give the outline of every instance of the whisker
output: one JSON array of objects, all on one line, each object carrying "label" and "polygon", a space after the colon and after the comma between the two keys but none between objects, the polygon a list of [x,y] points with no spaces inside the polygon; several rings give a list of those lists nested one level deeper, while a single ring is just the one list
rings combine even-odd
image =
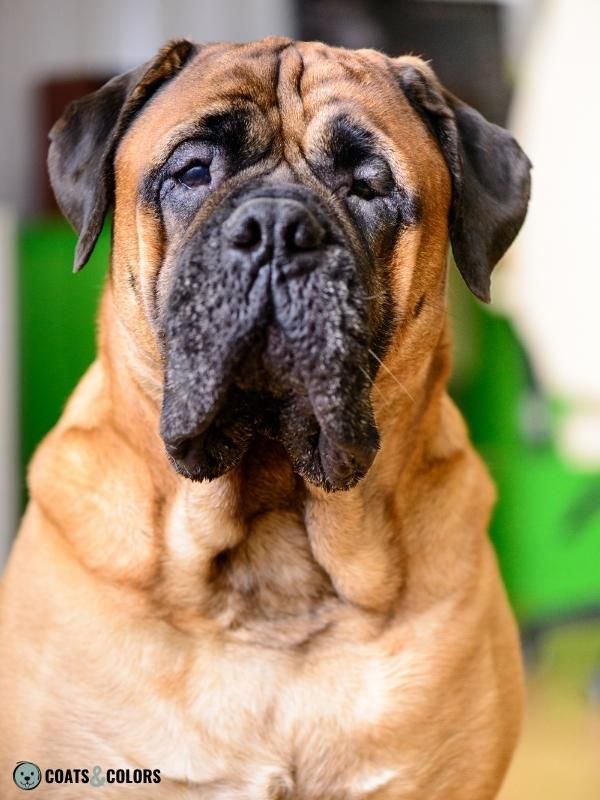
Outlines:
[{"label": "whisker", "polygon": [[374,357],[381,366],[393,379],[397,384],[406,394],[413,403],[416,402],[414,398],[409,391],[401,382],[397,377],[383,362],[370,347],[368,350],[370,354]]},{"label": "whisker", "polygon": [[371,387],[385,400],[385,395],[379,387],[375,384],[374,380],[367,372],[363,367],[359,366],[359,369],[367,379]]}]

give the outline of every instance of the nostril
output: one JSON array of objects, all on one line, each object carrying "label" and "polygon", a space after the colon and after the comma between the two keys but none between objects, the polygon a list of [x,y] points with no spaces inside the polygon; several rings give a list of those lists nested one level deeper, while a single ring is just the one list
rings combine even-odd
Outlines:
[{"label": "nostril", "polygon": [[253,218],[248,218],[232,232],[230,237],[231,243],[238,248],[249,249],[256,247],[261,242],[262,236],[261,226],[257,220]]},{"label": "nostril", "polygon": [[285,231],[284,236],[286,247],[291,251],[311,250],[317,248],[322,244],[324,237],[324,232],[322,227],[311,215],[300,220],[296,220],[288,224]]}]

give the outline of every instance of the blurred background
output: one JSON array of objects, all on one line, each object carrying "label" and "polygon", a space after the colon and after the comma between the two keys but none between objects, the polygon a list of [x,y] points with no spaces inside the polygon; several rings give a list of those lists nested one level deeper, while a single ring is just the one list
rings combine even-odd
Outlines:
[{"label": "blurred background", "polygon": [[69,393],[94,355],[95,313],[108,259],[109,231],[105,231],[90,265],[78,276],[70,274],[75,237],[56,211],[45,173],[47,132],[67,102],[100,86],[109,77],[149,58],[168,38],[184,36],[200,41],[253,39],[274,33],[353,47],[375,47],[393,55],[411,52],[429,59],[445,86],[497,123],[511,127],[534,163],[534,195],[525,230],[495,274],[491,309],[472,300],[453,273],[450,288],[451,313],[456,341],[456,365],[451,389],[500,488],[491,532],[511,600],[521,627],[528,674],[528,706],[523,739],[501,796],[502,800],[598,800],[600,796],[600,356],[600,268],[596,230],[600,221],[600,111],[596,49],[600,42],[599,0],[517,0],[494,2],[439,0],[87,0],[0,0],[0,381],[0,567],[8,552],[26,496],[23,471],[38,441],[55,422]]}]

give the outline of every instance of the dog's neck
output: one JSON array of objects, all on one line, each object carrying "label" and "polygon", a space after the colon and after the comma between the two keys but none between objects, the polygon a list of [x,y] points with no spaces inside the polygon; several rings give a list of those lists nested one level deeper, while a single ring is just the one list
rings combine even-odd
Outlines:
[{"label": "dog's neck", "polygon": [[[195,483],[176,474],[167,459],[158,432],[161,386],[150,359],[145,362],[138,352],[129,360],[121,355],[132,352],[134,339],[117,316],[109,295],[104,302],[103,316],[113,315],[112,324],[102,326],[101,361],[110,362],[110,415],[115,428],[151,467],[156,503],[163,511],[156,535],[163,547],[159,602],[170,609],[179,621],[209,615],[242,626],[248,596],[267,615],[276,611],[291,615],[337,599],[367,612],[389,612],[405,585],[411,550],[438,539],[441,532],[425,532],[428,504],[443,502],[443,492],[449,481],[455,484],[471,451],[462,421],[445,393],[450,364],[448,335],[445,321],[439,328],[436,346],[410,370],[401,370],[403,350],[391,353],[373,388],[373,401],[381,439],[381,449],[366,477],[351,491],[328,493],[303,481],[294,473],[283,449],[276,442],[256,441],[237,468],[212,482]],[[480,491],[482,471],[478,470],[475,483]]]}]

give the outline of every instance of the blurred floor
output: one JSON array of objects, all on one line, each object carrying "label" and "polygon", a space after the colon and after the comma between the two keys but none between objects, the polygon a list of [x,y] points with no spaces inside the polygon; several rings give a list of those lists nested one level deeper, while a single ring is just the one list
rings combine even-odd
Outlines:
[{"label": "blurred floor", "polygon": [[554,631],[544,639],[529,675],[527,710],[521,742],[503,790],[497,800],[600,800],[600,621],[595,624],[582,624]]}]

